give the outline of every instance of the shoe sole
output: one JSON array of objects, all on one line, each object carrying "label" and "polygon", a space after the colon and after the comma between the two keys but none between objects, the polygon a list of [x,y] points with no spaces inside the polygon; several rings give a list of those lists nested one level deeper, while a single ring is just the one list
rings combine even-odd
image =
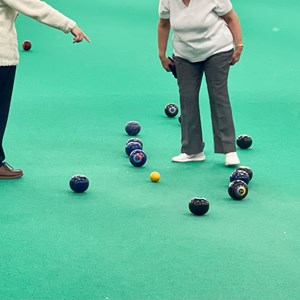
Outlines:
[{"label": "shoe sole", "polygon": [[203,159],[193,159],[183,160],[177,161],[179,160],[173,160],[172,158],[172,162],[180,163],[191,162],[200,162],[205,160],[205,158],[201,158]]},{"label": "shoe sole", "polygon": [[22,177],[24,175],[22,174],[23,175],[14,176],[10,176],[0,175],[0,180],[3,179],[17,179]]},{"label": "shoe sole", "polygon": [[226,166],[235,166],[240,164],[240,162],[236,162],[238,163],[225,163]]}]

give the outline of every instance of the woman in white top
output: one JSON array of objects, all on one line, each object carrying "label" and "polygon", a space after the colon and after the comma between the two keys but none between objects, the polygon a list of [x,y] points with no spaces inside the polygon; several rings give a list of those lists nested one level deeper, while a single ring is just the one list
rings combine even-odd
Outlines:
[{"label": "woman in white top", "polygon": [[7,122],[14,82],[16,67],[19,61],[19,57],[17,41],[17,36],[15,26],[15,20],[18,14],[21,13],[38,21],[67,33],[71,32],[74,37],[73,42],[76,43],[80,42],[84,39],[89,41],[89,39],[76,24],[74,21],[68,18],[44,2],[39,0],[0,0],[0,179],[13,179],[21,177],[23,174],[22,170],[13,170],[5,161],[5,156],[2,144],[4,134]]},{"label": "woman in white top", "polygon": [[[177,156],[173,157],[171,161],[178,162],[203,161],[205,157],[203,150],[203,141],[200,116],[199,95],[203,74],[205,75],[209,96],[214,139],[214,148],[216,153],[225,153],[225,165],[236,165],[240,163],[236,152],[235,139],[235,132],[227,84],[230,65],[234,65],[240,58],[243,48],[241,29],[238,17],[233,8],[230,0],[160,0],[159,9],[158,40],[159,56],[163,68],[169,72],[170,66],[175,64],[180,97],[181,119],[181,153]],[[173,61],[168,58],[166,54],[169,35],[171,28],[173,32],[172,42],[173,46]]]}]

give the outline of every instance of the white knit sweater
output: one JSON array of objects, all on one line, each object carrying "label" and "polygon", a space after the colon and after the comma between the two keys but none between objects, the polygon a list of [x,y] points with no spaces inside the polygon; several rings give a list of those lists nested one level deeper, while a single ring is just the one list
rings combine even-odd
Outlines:
[{"label": "white knit sweater", "polygon": [[18,13],[19,12],[40,22],[50,26],[61,30],[66,33],[70,32],[76,25],[74,21],[68,18],[44,2],[39,0],[0,0],[0,66],[13,66],[18,64],[19,60],[17,37],[15,26],[15,20]]}]

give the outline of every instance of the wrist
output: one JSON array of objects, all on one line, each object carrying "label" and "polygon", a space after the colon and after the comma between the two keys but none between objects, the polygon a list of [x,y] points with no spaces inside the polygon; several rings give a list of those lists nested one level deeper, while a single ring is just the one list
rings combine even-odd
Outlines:
[{"label": "wrist", "polygon": [[166,54],[164,53],[159,53],[159,59],[161,60],[165,58],[166,58]]},{"label": "wrist", "polygon": [[235,45],[235,49],[240,48],[242,49],[244,46],[244,44],[242,43],[236,43]]}]

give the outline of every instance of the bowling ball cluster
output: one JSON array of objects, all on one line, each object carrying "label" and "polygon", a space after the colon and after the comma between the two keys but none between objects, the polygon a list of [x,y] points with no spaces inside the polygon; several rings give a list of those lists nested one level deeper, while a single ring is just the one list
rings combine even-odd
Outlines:
[{"label": "bowling ball cluster", "polygon": [[[129,158],[131,164],[136,167],[140,167],[144,165],[147,160],[147,156],[143,149],[143,144],[141,140],[137,138],[130,138],[126,143],[125,147],[125,151]],[[139,134],[141,130],[141,125],[136,121],[129,121],[125,126],[125,130],[127,134],[131,136],[135,136]],[[170,118],[174,117],[178,114],[179,110],[176,104],[170,103],[166,105],[164,110],[166,115]],[[154,182],[158,181],[158,177],[156,173],[150,175],[150,179]]]},{"label": "bowling ball cluster", "polygon": [[[133,139],[135,138],[128,140],[125,147],[125,151],[128,156],[129,156],[131,164],[136,167],[140,167],[144,165],[145,164],[147,160],[147,156],[145,152],[143,150],[143,143],[138,139]],[[131,136],[135,136],[138,135],[141,130],[141,128],[140,124],[136,121],[129,121],[125,126],[125,130],[127,134]],[[178,114],[179,110],[176,104],[172,103],[170,103],[166,105],[164,110],[166,115],[170,118],[174,117]]]},{"label": "bowling ball cluster", "polygon": [[[236,168],[236,170],[231,174],[230,179],[230,183],[228,187],[228,195],[235,200],[241,200],[245,198],[248,194],[248,185],[251,180],[253,176],[253,172],[252,171],[249,167],[244,166],[240,166]],[[237,137],[236,142],[237,146],[242,149],[247,149],[251,146],[253,141],[252,140],[251,136],[250,136],[246,134],[242,134]]]},{"label": "bowling ball cluster", "polygon": [[249,167],[245,166],[240,166],[236,168],[236,169],[230,176],[230,183],[228,187],[228,193],[232,199],[236,200],[240,200],[244,199],[247,196],[248,192],[248,185],[250,181],[251,181],[253,176],[253,172]]},{"label": "bowling ball cluster", "polygon": [[[147,156],[146,154],[143,150],[143,144],[141,140],[137,138],[131,138],[126,142],[125,149],[126,154],[129,156],[129,160],[132,165],[136,167],[140,167],[144,165],[145,164],[147,160]],[[135,136],[140,132],[141,128],[140,124],[136,121],[129,121],[125,126],[125,130],[127,134],[131,136]]]},{"label": "bowling ball cluster", "polygon": [[[241,200],[245,198],[248,194],[248,186],[253,176],[253,171],[248,167],[244,166],[240,166],[236,168],[236,169],[230,176],[230,183],[228,187],[228,195],[235,200]],[[246,134],[242,134],[237,137],[236,142],[237,146],[242,149],[247,149],[251,146],[253,142],[251,136],[250,136]]]},{"label": "bowling ball cluster", "polygon": [[[146,163],[147,159],[146,153],[143,150],[143,142],[138,138],[130,138],[126,143],[125,147],[125,151],[128,156],[131,163],[134,167],[140,167],[144,165]],[[132,136],[137,135],[140,131],[141,127],[139,123],[135,121],[131,121],[126,124],[125,129],[125,130],[127,134]],[[156,171],[155,171],[151,173],[149,177],[151,181],[157,183],[160,179],[160,174]]]},{"label": "bowling ball cluster", "polygon": [[[131,163],[134,167],[139,167],[143,166],[146,162],[147,160],[147,156],[145,152],[143,150],[143,143],[140,139],[136,138],[130,138],[126,143],[125,147],[125,151],[128,156]],[[139,123],[135,121],[131,121],[126,124],[125,129],[126,133],[129,135],[133,136],[137,135],[140,131],[141,127]],[[160,179],[160,174],[156,171],[155,171],[151,173],[149,177],[151,181],[157,183]]]}]

